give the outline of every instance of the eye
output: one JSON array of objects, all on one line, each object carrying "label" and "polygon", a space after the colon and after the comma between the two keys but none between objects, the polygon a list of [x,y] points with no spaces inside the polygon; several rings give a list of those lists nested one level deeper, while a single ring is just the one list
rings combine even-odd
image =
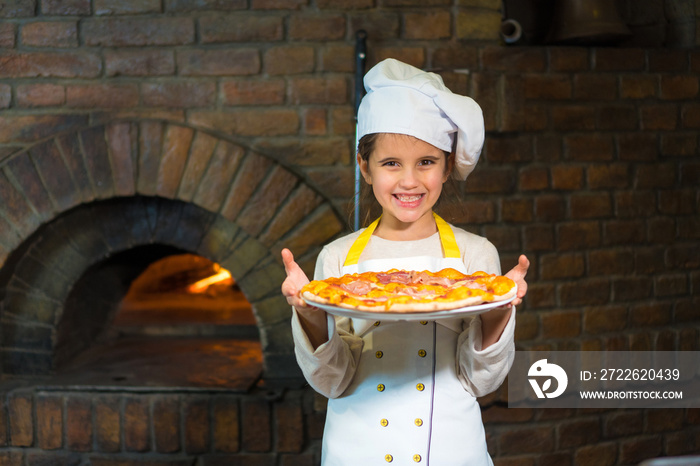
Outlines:
[{"label": "eye", "polygon": [[394,167],[398,166],[398,162],[392,160],[388,160],[381,163],[382,166],[390,167]]},{"label": "eye", "polygon": [[420,161],[419,161],[418,165],[421,166],[428,166],[433,165],[437,163],[437,161],[431,158],[427,159],[424,159]]}]

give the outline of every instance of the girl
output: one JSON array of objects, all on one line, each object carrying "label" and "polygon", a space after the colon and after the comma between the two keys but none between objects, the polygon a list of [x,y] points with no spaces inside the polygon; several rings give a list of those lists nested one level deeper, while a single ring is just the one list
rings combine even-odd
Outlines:
[{"label": "girl", "polygon": [[[526,292],[525,275],[530,262],[522,255],[517,266],[507,274],[518,283],[518,298],[511,304],[468,319],[385,322],[360,319],[336,318],[317,308],[307,306],[299,296],[299,289],[309,281],[286,248],[282,253],[287,275],[281,290],[294,309],[292,323],[297,361],[312,388],[329,398],[322,450],[322,465],[431,464],[435,466],[491,465],[477,398],[499,388],[512,364],[515,308]],[[501,274],[497,251],[486,239],[449,225],[432,212],[444,184],[453,172],[464,180],[478,160],[485,136],[481,110],[472,99],[449,92],[439,76],[390,59],[377,64],[365,77],[367,92],[358,112],[358,162],[363,176],[383,210],[380,218],[367,228],[337,240],[324,247],[317,260],[315,279],[367,271],[385,271],[392,268],[437,271],[450,266],[467,274],[479,271]]]}]

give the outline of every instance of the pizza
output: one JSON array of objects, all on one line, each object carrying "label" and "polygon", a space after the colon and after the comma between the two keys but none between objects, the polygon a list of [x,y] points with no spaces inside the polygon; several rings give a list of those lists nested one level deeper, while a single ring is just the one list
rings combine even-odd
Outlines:
[{"label": "pizza", "polygon": [[311,281],[301,289],[301,296],[309,305],[322,304],[355,310],[375,312],[427,312],[457,309],[485,303],[501,302],[505,304],[515,298],[517,290],[515,282],[507,277],[481,272],[466,275],[452,268],[447,268],[438,272],[420,271],[410,271],[394,269],[384,272],[368,272],[351,274],[320,280]]}]

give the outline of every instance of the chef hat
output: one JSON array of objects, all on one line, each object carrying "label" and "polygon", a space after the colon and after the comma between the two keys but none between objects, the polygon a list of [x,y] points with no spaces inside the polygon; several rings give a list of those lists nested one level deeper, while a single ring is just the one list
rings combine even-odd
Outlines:
[{"label": "chef hat", "polygon": [[361,102],[358,112],[358,139],[367,134],[380,133],[396,133],[410,135],[429,143],[442,150],[450,152],[455,148],[455,176],[463,180],[471,173],[479,158],[484,141],[484,123],[481,108],[473,99],[452,93],[444,84],[442,78],[434,73],[427,72],[393,59],[386,59],[375,66],[365,75],[364,82],[367,93]]}]

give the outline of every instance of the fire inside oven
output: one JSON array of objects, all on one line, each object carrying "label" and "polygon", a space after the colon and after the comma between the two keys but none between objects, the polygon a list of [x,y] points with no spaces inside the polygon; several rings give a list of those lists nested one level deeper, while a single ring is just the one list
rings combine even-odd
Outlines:
[{"label": "fire inside oven", "polygon": [[216,334],[218,328],[225,326],[243,326],[250,331],[255,329],[256,323],[251,307],[230,273],[219,265],[203,257],[191,254],[180,254],[166,257],[152,264],[137,278],[133,281],[127,294],[123,300],[113,323],[123,334],[152,334],[157,335],[198,333],[203,334]]}]

